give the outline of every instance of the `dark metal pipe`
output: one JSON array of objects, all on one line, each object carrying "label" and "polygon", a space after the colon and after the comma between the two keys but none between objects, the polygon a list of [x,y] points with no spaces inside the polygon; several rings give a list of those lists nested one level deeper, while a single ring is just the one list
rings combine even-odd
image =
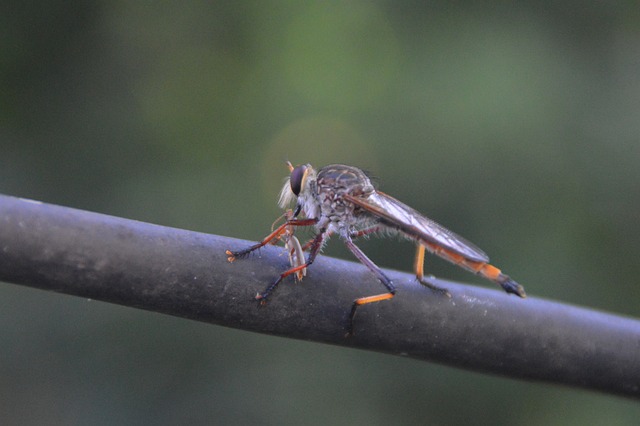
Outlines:
[{"label": "dark metal pipe", "polygon": [[[0,195],[0,280],[16,284],[124,305],[240,329],[394,354],[512,377],[576,386],[636,398],[640,397],[640,321],[530,297],[524,300],[505,294],[501,290],[438,281],[451,292],[452,298],[444,297],[416,283],[414,275],[385,270],[398,290],[395,299],[361,307],[355,319],[355,336],[344,338],[351,303],[355,298],[381,292],[381,284],[363,265],[320,256],[300,284],[288,278],[271,296],[266,307],[259,308],[253,297],[288,266],[288,258],[279,248],[265,247],[258,256],[228,264],[225,249],[237,250],[251,244],[245,241],[170,228],[12,197]],[[535,294],[535,283],[527,283],[527,289]]]}]

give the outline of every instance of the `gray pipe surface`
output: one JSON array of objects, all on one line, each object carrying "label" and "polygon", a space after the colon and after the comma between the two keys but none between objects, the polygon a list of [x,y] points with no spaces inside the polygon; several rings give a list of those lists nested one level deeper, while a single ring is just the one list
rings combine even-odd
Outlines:
[{"label": "gray pipe surface", "polygon": [[[355,336],[345,339],[345,326],[352,301],[357,297],[380,293],[382,286],[364,266],[351,262],[320,256],[301,283],[295,284],[290,277],[278,287],[266,306],[259,309],[253,297],[288,266],[288,259],[281,249],[266,246],[258,255],[229,264],[224,250],[245,248],[250,242],[165,227],[22,199],[0,195],[0,280],[8,282],[167,314],[234,328],[383,352],[512,377],[570,385],[636,398],[640,397],[640,321],[530,297],[523,300],[492,289],[437,280],[452,293],[452,298],[443,297],[416,283],[414,275],[385,270],[399,290],[394,299],[361,307],[355,319]],[[535,286],[528,282],[527,290],[535,293]]]}]

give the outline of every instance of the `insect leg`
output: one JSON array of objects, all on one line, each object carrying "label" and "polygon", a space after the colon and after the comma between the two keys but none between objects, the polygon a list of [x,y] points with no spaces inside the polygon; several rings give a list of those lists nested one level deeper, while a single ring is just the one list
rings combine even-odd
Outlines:
[{"label": "insect leg", "polygon": [[260,242],[245,249],[238,251],[233,251],[227,250],[225,252],[228,256],[228,261],[232,262],[238,258],[243,257],[256,250],[270,243],[275,240],[277,241],[287,230],[291,226],[309,226],[317,224],[317,219],[291,219],[293,220],[288,220],[282,224]]},{"label": "insect leg", "polygon": [[262,292],[256,295],[255,299],[260,301],[263,305],[266,301],[266,299],[270,294],[283,279],[290,275],[304,270],[313,263],[322,246],[325,230],[321,230],[314,238],[311,247],[307,261],[304,263],[293,267],[280,274],[280,276]]},{"label": "insect leg", "polygon": [[423,285],[433,290],[443,294],[448,297],[452,297],[449,291],[430,282],[429,279],[424,277],[424,270],[425,248],[422,244],[418,243],[416,253],[414,264],[414,269],[416,276],[417,280]]},{"label": "insect leg", "polygon": [[353,237],[353,239],[368,235],[379,231],[381,227],[376,225],[371,227],[360,230],[349,234],[352,239]]},{"label": "insect leg", "polygon": [[[301,247],[303,251],[305,251],[309,250],[313,243],[315,238],[312,238],[308,241]],[[332,232],[330,231],[326,231],[324,234],[323,240],[324,239],[328,239],[332,234]]]},{"label": "insect leg", "polygon": [[379,280],[387,289],[389,293],[384,293],[377,295],[359,298],[354,300],[350,313],[347,328],[347,336],[353,335],[353,321],[358,307],[362,305],[390,299],[395,295],[396,289],[392,282],[373,261],[368,258],[361,249],[356,246],[353,242],[350,235],[346,234],[344,237],[345,244],[358,260],[366,266]]}]

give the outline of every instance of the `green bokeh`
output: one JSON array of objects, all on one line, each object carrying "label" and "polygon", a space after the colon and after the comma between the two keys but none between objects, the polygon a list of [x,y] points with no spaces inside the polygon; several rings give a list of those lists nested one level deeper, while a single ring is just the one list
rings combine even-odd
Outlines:
[{"label": "green bokeh", "polygon": [[[640,9],[632,2],[592,3],[392,2],[82,2],[4,2],[0,9],[0,192],[172,226],[255,240],[262,237],[279,213],[275,200],[286,172],[284,162],[322,164],[341,161],[371,170],[382,188],[481,246],[496,264],[526,286],[527,294],[640,317],[639,263],[640,241]],[[509,380],[404,359],[246,333],[4,284],[0,288],[0,423],[5,424],[319,424],[483,424],[504,425],[637,424],[640,409],[630,401],[582,391]],[[410,270],[412,245],[391,239],[362,241],[362,248],[381,266]],[[443,262],[429,257],[427,269],[437,275],[486,285]],[[348,257],[337,240],[325,252]]]}]

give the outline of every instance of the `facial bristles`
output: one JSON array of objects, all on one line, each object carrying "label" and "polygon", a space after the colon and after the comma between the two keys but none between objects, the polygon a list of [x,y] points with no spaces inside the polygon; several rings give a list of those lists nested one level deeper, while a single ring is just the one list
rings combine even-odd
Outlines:
[{"label": "facial bristles", "polygon": [[284,209],[290,206],[297,196],[292,192],[290,183],[290,179],[291,178],[287,177],[282,188],[280,192],[278,204],[280,208]]}]

